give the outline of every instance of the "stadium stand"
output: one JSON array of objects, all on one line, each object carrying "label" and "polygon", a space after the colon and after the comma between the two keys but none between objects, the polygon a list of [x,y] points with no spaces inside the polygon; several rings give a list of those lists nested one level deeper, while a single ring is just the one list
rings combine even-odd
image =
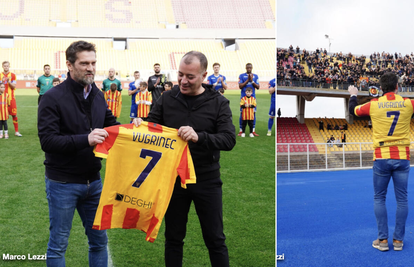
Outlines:
[{"label": "stadium stand", "polygon": [[[354,124],[348,124],[345,119],[329,118],[319,118],[305,119],[305,124],[300,124],[296,118],[277,118],[277,143],[292,143],[290,152],[306,152],[306,146],[299,144],[302,143],[321,143],[325,144],[327,139],[333,135],[335,139],[340,138],[341,136],[341,131],[345,132],[347,136],[346,139],[347,145],[340,147],[334,144],[332,147],[323,145],[311,145],[309,151],[310,152],[318,152],[324,155],[326,146],[328,149],[327,153],[334,152],[340,152],[344,149],[346,152],[373,151],[372,129],[368,127],[368,120],[354,120]],[[347,130],[327,130],[327,125],[329,124],[333,126],[338,125],[343,125],[347,124]],[[278,153],[287,153],[287,145],[281,145],[277,149]],[[411,130],[410,139],[414,141],[414,121],[412,121],[410,125]],[[324,126],[324,130],[319,130],[319,121],[323,121]],[[414,144],[411,144],[410,149],[414,149]]]},{"label": "stadium stand", "polygon": [[[202,51],[207,57],[210,63],[210,69],[213,62],[220,62],[222,68],[221,72],[226,75],[228,80],[236,80],[239,74],[245,72],[245,63],[254,62],[254,72],[264,79],[274,77],[275,65],[270,62],[275,62],[275,42],[265,40],[257,41],[248,41],[241,43],[240,49],[236,51],[224,51],[223,43],[218,40],[188,40],[164,39],[142,40],[132,39],[128,40],[128,50],[117,50],[113,48],[113,39],[82,38],[97,45],[99,66],[97,75],[105,76],[109,68],[114,67],[123,79],[137,70],[151,72],[155,62],[160,63],[163,70],[176,72],[180,59],[185,52],[192,50]],[[17,75],[22,75],[35,69],[37,74],[42,73],[43,64],[48,63],[52,66],[52,72],[65,71],[65,50],[70,43],[79,39],[73,38],[45,38],[15,37],[13,48],[0,48],[2,59],[9,60]]]},{"label": "stadium stand", "polygon": [[[124,78],[132,75],[133,71],[140,70],[146,77],[153,69],[153,65],[156,61],[161,64],[163,70],[174,80],[178,63],[183,53],[193,49],[205,53],[211,63],[220,61],[222,74],[226,76],[228,81],[237,81],[239,74],[245,72],[245,65],[248,61],[254,64],[254,72],[264,81],[274,78],[276,55],[276,48],[274,40],[275,4],[273,0],[213,0],[209,1],[201,0],[92,0],[88,1],[72,0],[22,0],[16,1],[0,0],[2,8],[0,12],[0,24],[4,26],[0,40],[0,57],[11,62],[11,67],[20,80],[25,78],[30,79],[42,73],[42,66],[47,63],[52,66],[52,75],[65,71],[65,49],[74,40],[85,39],[96,44],[98,51],[98,63],[97,78],[104,77],[111,66],[119,72],[119,77]],[[124,49],[115,46],[116,39],[126,42]],[[12,44],[4,45],[4,39],[10,39]]]},{"label": "stadium stand", "polygon": [[414,55],[413,53],[402,56],[401,53],[374,53],[368,56],[360,55],[336,53],[329,54],[324,50],[306,51],[306,48],[301,51],[295,50],[290,45],[289,49],[277,48],[277,74],[279,86],[312,87],[330,89],[339,89],[346,90],[349,85],[355,85],[361,90],[368,91],[368,86],[379,86],[378,81],[379,76],[386,71],[391,71],[398,75],[400,79],[400,91],[407,92],[414,92],[414,76],[411,69],[414,64]]},{"label": "stadium stand", "polygon": [[15,1],[1,0],[2,12],[0,16],[0,23],[4,25],[53,27],[60,22],[70,22],[72,27],[103,28],[125,28],[144,29],[165,28],[169,24],[179,25],[184,23],[186,28],[239,28],[243,29],[266,28],[273,27],[267,22],[275,20],[275,7],[271,0],[212,0],[208,1],[202,0],[156,0],[152,1],[142,0],[91,0],[87,1],[75,0],[63,0],[59,1],[49,0],[33,0]]},{"label": "stadium stand", "polygon": [[[293,143],[290,147],[290,152],[307,152],[307,145],[300,145],[300,143],[314,143],[312,137],[305,124],[299,124],[296,118],[277,118],[277,143]],[[287,145],[281,145],[276,148],[278,153],[288,152]],[[314,145],[309,145],[309,152],[318,152],[317,147]]]}]

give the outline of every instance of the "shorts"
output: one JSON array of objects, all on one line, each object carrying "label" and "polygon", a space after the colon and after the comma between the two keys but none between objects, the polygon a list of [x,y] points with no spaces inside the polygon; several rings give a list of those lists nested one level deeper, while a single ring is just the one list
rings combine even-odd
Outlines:
[{"label": "shorts", "polygon": [[9,115],[14,116],[18,115],[17,114],[17,107],[15,98],[14,97],[11,101],[11,103],[9,107],[8,108]]},{"label": "shorts", "polygon": [[131,118],[137,118],[138,105],[134,104],[131,104],[130,117]]},{"label": "shorts", "polygon": [[275,103],[271,103],[271,104],[269,112],[269,116],[274,117],[275,117],[276,112],[275,107]]}]

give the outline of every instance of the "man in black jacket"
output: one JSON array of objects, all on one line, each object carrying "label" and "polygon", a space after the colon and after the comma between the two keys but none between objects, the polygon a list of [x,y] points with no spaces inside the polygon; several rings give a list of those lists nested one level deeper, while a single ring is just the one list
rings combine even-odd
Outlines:
[{"label": "man in black jacket", "polygon": [[49,203],[50,235],[47,252],[47,266],[65,266],[65,254],[75,209],[77,209],[84,226],[89,243],[89,266],[107,266],[108,259],[106,231],[93,230],[92,225],[99,202],[102,186],[99,172],[101,168],[101,161],[93,155],[93,146],[104,141],[109,134],[101,128],[118,124],[106,104],[104,96],[96,86],[94,82],[96,55],[95,44],[79,41],[71,44],[66,51],[67,66],[69,70],[68,77],[64,82],[46,92],[42,98],[38,111],[38,133],[42,149],[45,153],[45,177],[47,198]]},{"label": "man in black jacket", "polygon": [[159,63],[155,63],[154,66],[154,70],[155,74],[154,75],[149,77],[148,80],[148,91],[151,92],[153,101],[155,103],[164,91],[164,86],[167,81],[168,81],[166,76],[165,75],[160,73],[161,72],[160,65]]},{"label": "man in black jacket", "polygon": [[[220,150],[230,151],[236,143],[235,128],[232,122],[232,115],[229,105],[229,101],[208,85],[202,83],[207,74],[207,58],[201,52],[191,51],[184,55],[180,63],[178,74],[179,87],[175,87],[170,91],[165,91],[155,104],[148,117],[148,121],[158,123],[170,127],[178,129],[178,134],[184,141],[188,141],[190,150],[193,160],[197,178],[197,184],[187,185],[187,189],[182,189],[180,185],[180,179],[177,180],[169,206],[165,216],[166,229],[165,258],[166,266],[182,266],[184,238],[186,234],[186,226],[190,205],[193,200],[202,229],[204,241],[209,251],[211,265],[223,267],[229,266],[228,252],[223,231],[222,200],[222,182],[220,178],[220,167],[219,162]],[[141,119],[134,119],[134,124],[139,125]]]}]

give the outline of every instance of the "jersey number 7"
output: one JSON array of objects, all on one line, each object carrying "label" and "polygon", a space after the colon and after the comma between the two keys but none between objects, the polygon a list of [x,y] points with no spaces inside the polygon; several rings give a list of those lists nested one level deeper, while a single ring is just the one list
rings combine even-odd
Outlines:
[{"label": "jersey number 7", "polygon": [[390,129],[388,133],[388,136],[392,136],[394,132],[396,126],[400,115],[400,111],[389,111],[385,114],[387,114],[387,117],[395,116],[391,125]]},{"label": "jersey number 7", "polygon": [[151,157],[151,160],[140,174],[137,179],[133,184],[132,186],[138,188],[141,186],[141,185],[145,180],[161,158],[162,154],[161,152],[151,151],[153,150],[142,149],[139,157],[144,159],[148,156]]}]

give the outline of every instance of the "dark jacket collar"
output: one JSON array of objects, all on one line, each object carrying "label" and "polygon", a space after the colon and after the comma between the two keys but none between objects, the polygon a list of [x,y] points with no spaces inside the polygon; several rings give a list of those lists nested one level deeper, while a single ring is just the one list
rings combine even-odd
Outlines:
[{"label": "dark jacket collar", "polygon": [[[81,92],[83,96],[84,89],[84,85],[83,87],[82,85],[71,78],[70,72],[68,72],[66,82],[67,80],[70,90],[71,90],[76,94],[80,94]],[[91,86],[91,91],[89,95],[91,96],[95,96],[99,91],[94,81]]]}]

